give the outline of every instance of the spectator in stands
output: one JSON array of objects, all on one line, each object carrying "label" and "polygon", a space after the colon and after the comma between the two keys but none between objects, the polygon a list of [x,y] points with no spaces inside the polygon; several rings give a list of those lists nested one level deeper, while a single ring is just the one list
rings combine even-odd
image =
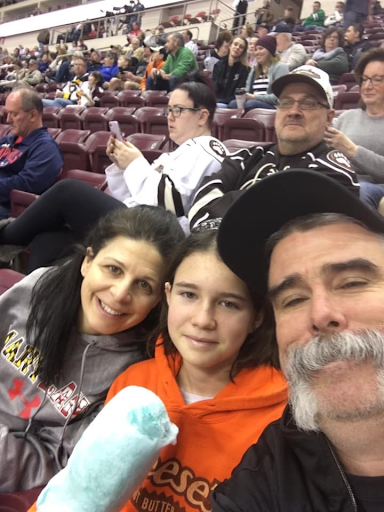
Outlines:
[{"label": "spectator in stands", "polygon": [[73,41],[72,42],[68,50],[69,55],[70,54],[74,54],[75,51],[77,51],[77,42]]},{"label": "spectator in stands", "polygon": [[288,66],[289,72],[305,63],[308,57],[305,48],[302,44],[298,43],[292,41],[292,34],[287,24],[282,23],[276,25],[274,28],[274,33],[276,37],[277,49],[277,53],[280,58],[280,61]]},{"label": "spectator in stands", "polygon": [[139,26],[140,28],[142,23],[142,18],[143,14],[141,14],[145,9],[144,5],[142,4],[140,0],[136,0],[136,3],[133,8],[133,12],[136,13],[135,20]]},{"label": "spectator in stands", "polygon": [[359,194],[359,185],[355,174],[348,160],[342,153],[327,146],[323,139],[327,125],[331,122],[334,116],[333,103],[333,91],[327,74],[310,66],[302,66],[272,83],[272,90],[279,100],[276,113],[275,124],[277,143],[240,150],[224,159],[221,171],[205,179],[195,197],[189,213],[191,229],[205,221],[222,217],[234,201],[248,188],[271,174],[291,168],[309,169],[326,174],[337,180],[357,195]]},{"label": "spectator in stands", "polygon": [[331,15],[326,18],[324,22],[324,27],[328,28],[328,27],[332,26],[335,27],[339,27],[344,25],[344,13],[345,5],[343,1],[338,1],[336,4],[335,10],[334,14]]},{"label": "spectator in stands", "polygon": [[77,104],[78,98],[79,98],[78,93],[80,90],[82,83],[88,79],[88,75],[86,61],[82,58],[76,58],[74,62],[74,68],[75,76],[72,80],[68,81],[62,90],[56,90],[56,99],[52,100],[43,99],[43,106],[55,106],[64,107],[67,105],[72,105]]},{"label": "spectator in stands", "polygon": [[118,32],[125,24],[126,26],[126,30],[128,34],[131,30],[131,26],[132,20],[131,14],[133,13],[133,4],[134,4],[133,0],[131,0],[128,6],[128,4],[127,4],[122,7],[113,7],[113,10],[117,11],[121,14],[122,13],[127,15],[124,19],[120,18],[120,23],[117,29]]},{"label": "spectator in stands", "polygon": [[364,27],[362,24],[354,23],[347,28],[344,35],[345,43],[344,49],[347,54],[349,63],[349,71],[354,70],[362,54],[372,48],[371,43],[363,38],[364,32]]},{"label": "spectator in stands", "polygon": [[[165,476],[155,481],[149,473],[124,509],[144,510],[147,500],[160,496],[163,509],[191,511],[196,507],[191,506],[191,496],[200,510],[207,510],[211,492],[221,480],[229,476],[235,463],[240,460],[245,449],[252,444],[252,439],[258,438],[270,420],[279,417],[286,401],[286,384],[281,374],[273,368],[275,353],[271,353],[269,314],[262,322],[265,301],[256,295],[222,263],[217,251],[217,229],[191,235],[177,250],[171,266],[172,279],[166,285],[166,295],[158,340],[152,339],[148,345],[155,358],[136,366],[132,371],[124,372],[113,384],[107,398],[107,402],[123,388],[129,385],[142,386],[155,392],[163,400],[171,421],[179,427],[177,443],[161,450],[156,466],[158,474]],[[193,474],[194,478],[187,479],[182,486],[175,486],[173,477],[165,478],[168,469],[176,465],[180,468],[188,468],[188,474]],[[205,494],[193,493],[197,482],[201,482],[200,487]],[[229,437],[231,446],[228,451]]]},{"label": "spectator in stands", "polygon": [[344,18],[344,26],[348,27],[354,23],[364,24],[369,14],[370,4],[370,0],[347,0],[346,2]]},{"label": "spectator in stands", "polygon": [[[252,68],[248,76],[246,86],[246,101],[244,107],[247,110],[255,108],[259,108],[276,109],[277,99],[272,90],[273,82],[280,77],[289,73],[288,66],[280,62],[280,58],[276,53],[276,38],[272,36],[268,35],[259,39],[256,46],[256,55],[257,63],[256,67]],[[236,99],[229,104],[229,108],[237,108]]]},{"label": "spectator in stands", "polygon": [[295,27],[295,31],[302,31],[315,29],[324,28],[325,14],[324,10],[321,7],[321,2],[315,1],[313,4],[313,11],[311,15],[304,19],[301,26]]},{"label": "spectator in stands", "polygon": [[157,28],[157,41],[158,45],[162,46],[166,46],[165,45],[167,41],[167,35],[164,31],[164,27],[161,25],[160,24]]},{"label": "spectator in stands", "polygon": [[144,45],[146,46],[153,47],[157,47],[158,45],[158,38],[156,34],[156,29],[149,30],[149,29],[145,31],[146,36],[144,40]]},{"label": "spectator in stands", "polygon": [[49,55],[45,54],[44,54],[41,59],[41,60],[38,65],[38,71],[39,69],[40,73],[45,74],[45,73],[49,67],[50,62],[49,57]]},{"label": "spectator in stands", "polygon": [[343,48],[344,44],[344,36],[341,29],[331,27],[324,30],[324,31],[320,45],[321,47],[315,51],[311,58],[306,61],[306,65],[311,65],[328,73],[332,84],[337,84],[341,75],[349,71],[348,57]]},{"label": "spectator in stands", "polygon": [[61,47],[59,50],[59,54],[57,58],[49,65],[50,72],[46,74],[49,76],[50,80],[60,83],[67,82],[70,78],[70,66],[66,47]]},{"label": "spectator in stands", "polygon": [[232,41],[232,36],[230,32],[226,30],[220,32],[215,44],[215,48],[208,57],[204,60],[204,68],[212,72],[214,67],[217,62],[227,56],[229,52],[230,45]]},{"label": "spectator in stands", "polygon": [[[325,137],[326,142],[345,154],[350,160],[356,172],[360,175],[370,176],[377,183],[384,183],[384,149],[382,141],[382,136],[384,128],[384,48],[375,48],[363,54],[354,72],[360,84],[361,104],[363,108],[351,109],[341,114],[334,122],[334,127],[328,127]],[[371,183],[361,182],[361,189],[360,196],[363,201],[376,208],[384,194],[384,188]]]},{"label": "spectator in stands", "polygon": [[270,30],[269,28],[266,24],[262,24],[258,26],[256,31],[258,39],[259,38],[264,37],[266,34],[267,36]]},{"label": "spectator in stands", "polygon": [[235,91],[236,89],[245,87],[246,82],[249,71],[247,56],[248,45],[247,40],[242,37],[235,37],[231,44],[228,56],[218,61],[215,65],[213,70],[212,79],[214,84],[217,101],[217,105],[223,108],[227,108],[228,104],[235,98]]},{"label": "spectator in stands", "polygon": [[198,52],[198,48],[197,44],[193,41],[193,35],[191,31],[189,30],[184,30],[182,34],[183,36],[184,42],[184,46],[189,49],[191,50],[195,57],[197,56]]},{"label": "spectator in stands", "polygon": [[[100,410],[110,385],[119,374],[132,364],[145,359],[145,342],[157,319],[159,302],[165,277],[165,264],[184,236],[173,215],[159,208],[139,206],[132,209],[118,208],[102,219],[65,263],[55,267],[40,269],[22,280],[0,297],[0,308],[2,321],[1,336],[4,355],[0,360],[2,397],[0,408],[2,431],[0,446],[3,461],[13,461],[0,467],[0,492],[19,491],[45,485],[52,476],[65,466],[78,439]],[[14,386],[14,395],[8,398],[8,390]]]},{"label": "spectator in stands", "polygon": [[196,71],[198,67],[196,59],[191,50],[190,50],[184,46],[184,39],[181,33],[174,33],[168,36],[166,47],[168,55],[165,65],[160,69],[152,69],[152,76],[147,79],[147,88],[153,90],[164,90],[173,91],[179,80],[184,76],[190,72]]},{"label": "spectator in stands", "polygon": [[269,27],[271,27],[273,23],[272,24],[273,20],[274,17],[272,12],[271,11],[270,1],[268,0],[263,0],[263,6],[259,9],[256,10],[255,15],[255,22],[256,26],[263,24],[265,24]]},{"label": "spectator in stands", "polygon": [[116,54],[112,52],[107,52],[104,58],[104,63],[103,67],[99,69],[99,71],[102,75],[104,79],[104,81],[108,83],[112,78],[116,76],[119,71],[117,64]]},{"label": "spectator in stands", "polygon": [[255,35],[253,27],[250,25],[248,24],[243,26],[241,31],[240,36],[246,39],[249,45],[250,39]]},{"label": "spectator in stands", "polygon": [[127,79],[126,75],[130,72],[130,59],[124,55],[120,55],[117,62],[119,70],[116,76],[112,78],[109,84],[108,91],[120,91],[124,89],[124,83]]},{"label": "spectator in stands", "polygon": [[88,81],[82,82],[79,93],[79,97],[78,104],[84,106],[88,107],[92,106],[100,106],[100,100],[104,93],[104,89],[102,87],[103,81],[103,77],[100,72],[94,71],[89,74]]},{"label": "spectator in stands", "polygon": [[296,511],[315,512],[382,511],[384,470],[383,441],[384,403],[382,393],[382,378],[384,370],[383,307],[384,297],[383,220],[335,182],[312,172],[289,171],[269,178],[243,195],[219,230],[219,252],[225,263],[254,289],[272,298],[280,363],[288,382],[290,402],[281,419],[269,425],[257,444],[247,450],[240,465],[233,471],[231,479],[218,486],[213,495],[212,508],[214,512],[247,511],[259,512]]},{"label": "spectator in stands", "polygon": [[139,38],[135,37],[131,39],[127,35],[127,41],[129,44],[123,48],[123,52],[125,52],[126,56],[130,58],[133,54],[135,50],[137,50],[140,46],[140,42]]},{"label": "spectator in stands", "polygon": [[280,19],[276,21],[276,25],[280,23],[284,23],[287,24],[291,31],[292,33],[294,30],[294,28],[296,24],[296,22],[294,14],[294,9],[293,7],[289,5],[284,8],[283,17]]},{"label": "spectator in stands", "polygon": [[[136,147],[129,143],[110,139],[107,152],[114,163],[106,171],[110,190],[113,197],[76,180],[62,180],[35,202],[21,215],[0,231],[0,244],[28,245],[34,239],[31,249],[29,270],[44,266],[56,260],[71,241],[81,240],[87,230],[107,211],[121,207],[123,201],[127,207],[143,204],[159,205],[173,212],[179,219],[181,225],[187,229],[186,218],[194,196],[204,177],[218,171],[227,152],[221,142],[211,136],[211,126],[215,110],[215,98],[210,80],[199,74],[193,74],[184,78],[170,96],[168,111],[169,138],[179,147],[171,153],[164,153],[151,164],[147,161]],[[46,243],[43,243],[46,231]]]},{"label": "spectator in stands", "polygon": [[33,87],[35,86],[42,81],[43,78],[41,73],[38,68],[38,64],[36,60],[34,59],[30,59],[28,66],[28,71],[23,78],[18,84],[19,86],[24,87],[29,87],[27,86]]},{"label": "spectator in stands", "polygon": [[133,22],[132,25],[132,29],[129,34],[130,37],[136,37],[140,39],[144,40],[144,33],[142,32],[140,27],[138,23],[137,22]]},{"label": "spectator in stands", "polygon": [[42,123],[43,106],[40,96],[31,88],[19,88],[8,95],[6,100],[7,122],[11,128],[11,133],[0,139],[0,218],[6,218],[10,216],[10,192],[14,189],[40,194],[51,186],[61,170],[63,162],[61,154],[57,144],[47,132]]},{"label": "spectator in stands", "polygon": [[147,90],[147,81],[151,74],[153,69],[161,69],[164,67],[167,56],[165,48],[146,48],[145,53],[146,65],[143,73],[141,72],[142,68],[141,67],[138,69],[139,73],[134,74],[130,72],[125,74],[125,78],[124,89],[129,90],[136,89]]},{"label": "spectator in stands", "polygon": [[250,68],[257,66],[256,49],[256,47],[258,39],[257,37],[252,37],[248,45],[248,64]]},{"label": "spectator in stands", "polygon": [[101,55],[99,51],[92,49],[91,51],[90,60],[88,63],[88,73],[90,73],[93,71],[99,71],[102,67],[101,59]]},{"label": "spectator in stands", "polygon": [[87,50],[88,50],[88,46],[84,43],[84,40],[80,38],[78,42],[78,50],[79,50],[83,52]]},{"label": "spectator in stands", "polygon": [[248,0],[233,0],[232,8],[235,11],[232,30],[233,33],[237,33],[237,29],[238,27],[246,24],[246,15],[248,7]]}]

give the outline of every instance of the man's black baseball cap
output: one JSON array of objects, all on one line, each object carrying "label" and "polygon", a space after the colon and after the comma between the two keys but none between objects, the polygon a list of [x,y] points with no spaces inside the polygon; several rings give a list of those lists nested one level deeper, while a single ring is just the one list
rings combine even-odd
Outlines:
[{"label": "man's black baseball cap", "polygon": [[279,172],[260,181],[242,194],[225,215],[220,226],[218,236],[218,247],[220,255],[227,266],[253,289],[262,292],[267,291],[268,270],[265,255],[265,244],[269,237],[290,221],[296,218],[317,213],[340,213],[358,220],[373,232],[384,233],[384,218],[379,213],[365,205],[359,198],[344,186],[318,171],[302,170],[288,170]]}]

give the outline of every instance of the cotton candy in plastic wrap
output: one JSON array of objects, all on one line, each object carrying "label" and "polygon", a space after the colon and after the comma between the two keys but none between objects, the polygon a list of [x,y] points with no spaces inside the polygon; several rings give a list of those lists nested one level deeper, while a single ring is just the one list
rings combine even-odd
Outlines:
[{"label": "cotton candy in plastic wrap", "polygon": [[76,446],[66,467],[52,478],[38,498],[37,512],[117,512],[121,509],[141,483],[157,459],[161,449],[176,440],[178,428],[170,422],[164,404],[153,392],[141,387],[129,386],[120,391],[105,407],[85,431]]}]

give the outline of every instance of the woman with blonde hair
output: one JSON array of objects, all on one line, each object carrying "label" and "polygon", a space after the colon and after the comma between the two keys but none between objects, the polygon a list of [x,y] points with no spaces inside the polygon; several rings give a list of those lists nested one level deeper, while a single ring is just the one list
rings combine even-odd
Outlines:
[{"label": "woman with blonde hair", "polygon": [[[287,65],[279,61],[279,57],[276,53],[276,41],[275,37],[267,35],[258,39],[255,50],[255,56],[257,60],[257,65],[252,68],[247,80],[246,87],[247,92],[246,95],[245,109],[261,108],[276,109],[277,98],[272,91],[272,83],[278,78],[290,72]],[[237,108],[236,100],[230,102],[229,108]]]},{"label": "woman with blonde hair", "polygon": [[213,70],[212,79],[214,83],[218,107],[227,108],[229,103],[235,99],[235,90],[245,86],[249,70],[247,57],[248,43],[246,39],[242,37],[235,37],[231,44],[228,56],[222,59],[216,63]]}]

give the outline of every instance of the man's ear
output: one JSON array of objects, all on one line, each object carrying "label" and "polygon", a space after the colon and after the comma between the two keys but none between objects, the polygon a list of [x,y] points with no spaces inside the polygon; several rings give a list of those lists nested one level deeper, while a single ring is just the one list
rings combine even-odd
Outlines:
[{"label": "man's ear", "polygon": [[335,111],[334,109],[330,109],[328,113],[327,118],[328,123],[332,123],[333,120],[335,116]]},{"label": "man's ear", "polygon": [[81,266],[81,273],[84,278],[86,276],[88,272],[94,257],[94,255],[93,251],[91,247],[88,247],[86,250],[86,256],[85,256]]},{"label": "man's ear", "polygon": [[168,282],[166,282],[165,285],[165,289],[164,289],[167,302],[167,303],[169,307],[171,291],[172,287],[170,283]]}]

